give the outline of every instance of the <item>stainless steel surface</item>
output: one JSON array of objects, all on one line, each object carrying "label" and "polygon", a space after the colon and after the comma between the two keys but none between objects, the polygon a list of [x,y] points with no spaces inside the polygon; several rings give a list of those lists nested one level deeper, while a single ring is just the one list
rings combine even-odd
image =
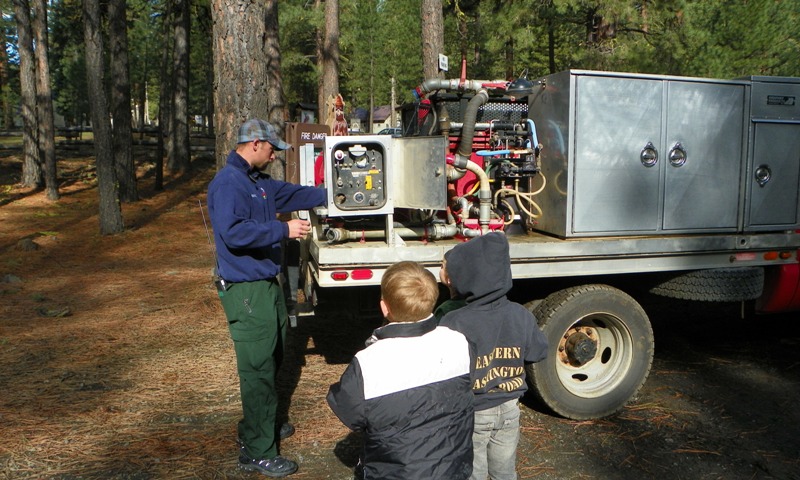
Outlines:
[{"label": "stainless steel surface", "polygon": [[392,145],[393,164],[390,169],[394,195],[394,206],[400,208],[444,210],[446,206],[446,197],[447,189],[445,164],[447,149],[447,140],[443,135],[434,137],[423,137],[393,138]]},{"label": "stainless steel surface", "polygon": [[532,95],[529,115],[537,121],[542,144],[542,168],[550,187],[541,196],[541,204],[545,213],[536,228],[563,237],[606,235],[635,235],[652,233],[711,232],[736,231],[742,222],[741,198],[744,187],[741,175],[745,166],[747,81],[736,81],[572,70],[542,78],[544,88]]},{"label": "stainless steel surface", "polygon": [[396,208],[429,209],[446,209],[446,179],[445,160],[447,141],[445,137],[392,137],[388,135],[361,135],[357,136],[327,137],[325,148],[325,177],[328,188],[328,210],[330,216],[356,216],[392,214]]},{"label": "stainless steel surface", "polygon": [[752,82],[752,95],[751,116],[755,119],[774,119],[786,121],[796,120],[800,122],[800,78],[782,77],[771,77],[755,76],[749,78]]},{"label": "stainless steel surface", "polygon": [[355,216],[389,214],[394,210],[392,192],[387,180],[393,159],[390,144],[393,137],[386,135],[361,135],[357,136],[328,136],[325,140],[325,182],[328,194],[328,210],[330,216]]},{"label": "stainless steel surface", "polygon": [[749,231],[772,230],[779,228],[800,228],[800,139],[800,78],[788,78],[752,77],[750,152],[747,169],[745,208],[745,229]]},{"label": "stainless steel surface", "polygon": [[299,152],[299,184],[306,186],[314,186],[314,166],[316,155],[314,151],[314,145],[310,143],[298,146]]},{"label": "stainless steel surface", "polygon": [[[795,252],[800,246],[800,235],[792,233],[762,233],[749,235],[714,234],[702,235],[676,235],[605,237],[561,239],[542,234],[509,236],[513,278],[532,278],[563,277],[577,275],[614,274],[689,270],[738,266],[778,265],[796,263],[794,255],[785,260],[765,260],[761,252],[770,251]],[[447,240],[432,242],[409,240],[401,247],[389,248],[382,242],[353,242],[330,246],[321,239],[311,242],[311,257],[316,260],[320,286],[371,285],[380,283],[379,273],[392,264],[404,260],[419,261],[435,274],[445,252],[458,244],[461,240]],[[331,271],[370,267],[377,275],[369,280],[353,283],[334,282],[329,275]]]},{"label": "stainless steel surface", "polygon": [[574,125],[575,141],[570,157],[568,171],[574,178],[571,196],[574,200],[571,213],[564,219],[566,236],[593,234],[597,232],[621,233],[626,232],[652,232],[658,228],[659,193],[664,161],[659,162],[651,169],[640,163],[640,150],[644,144],[653,143],[659,152],[667,152],[661,141],[663,84],[660,80],[622,78],[582,75],[573,77],[572,86],[575,105],[571,121]]},{"label": "stainless steel surface", "polygon": [[[508,231],[514,278],[537,278],[672,271],[796,263],[800,240],[800,183],[800,111],[795,99],[800,97],[800,79],[757,77],[727,81],[721,80],[572,70],[542,78],[543,86],[531,95],[529,114],[536,122],[539,140],[542,145],[541,170],[549,187],[535,199],[544,212],[534,233]],[[459,243],[459,239],[426,241],[409,237],[391,245],[381,240],[328,245],[316,231],[310,248],[314,274],[320,286],[377,285],[386,267],[404,259],[421,262],[436,275],[445,252]],[[445,189],[437,169],[443,168],[443,144],[431,139],[386,139],[380,146],[393,152],[387,158],[388,200],[392,207],[443,209]],[[375,275],[363,281],[333,282],[330,272],[369,268]],[[765,259],[765,252],[782,252],[783,258]],[[348,141],[368,141],[376,136],[349,137]]]},{"label": "stainless steel surface", "polygon": [[752,230],[763,229],[774,229],[777,225],[786,228],[797,227],[800,222],[798,196],[800,185],[800,124],[754,123],[753,157],[750,164],[748,182],[747,228]]},{"label": "stainless steel surface", "polygon": [[664,151],[669,150],[669,162],[665,162],[664,199],[661,228],[666,231],[735,231],[739,225],[742,214],[740,199],[745,189],[742,180],[745,158],[746,123],[745,84],[675,81],[666,81],[667,118],[664,136]]}]

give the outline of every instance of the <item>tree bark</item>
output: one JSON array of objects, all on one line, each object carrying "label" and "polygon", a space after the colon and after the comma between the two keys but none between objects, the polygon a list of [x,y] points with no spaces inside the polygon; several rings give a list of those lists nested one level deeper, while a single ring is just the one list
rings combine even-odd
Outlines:
[{"label": "tree bark", "polygon": [[[281,56],[279,36],[278,5],[278,0],[267,0],[265,7],[265,55],[270,59],[266,66],[267,88],[267,100],[269,107],[269,111],[267,120],[276,126],[282,138],[285,134],[285,123],[287,119],[288,110],[282,85]],[[285,154],[276,152],[276,161],[268,165],[267,172],[274,178],[281,180],[285,179]]]},{"label": "tree bark", "polygon": [[[5,130],[9,130],[13,124],[12,105],[8,95],[2,94],[2,128]],[[5,86],[9,84],[8,65],[8,54],[6,49],[2,48],[0,51],[0,92],[3,92]]]},{"label": "tree bark", "polygon": [[14,8],[17,25],[18,44],[17,46],[20,59],[21,109],[23,124],[23,163],[21,185],[25,187],[40,188],[43,184],[41,161],[39,155],[37,138],[38,134],[36,113],[36,96],[35,57],[33,49],[30,8],[28,0],[14,0]]},{"label": "tree bark", "polygon": [[133,160],[132,147],[132,129],[131,88],[129,72],[126,8],[125,0],[110,0],[108,7],[110,62],[110,68],[112,77],[111,110],[113,121],[113,150],[116,175],[119,183],[119,191],[120,199],[124,202],[133,202],[138,201],[138,194],[135,165]]},{"label": "tree bark", "polygon": [[[228,152],[235,147],[237,133],[241,124],[249,118],[273,119],[282,109],[282,105],[271,105],[270,98],[283,98],[283,89],[280,77],[273,74],[279,67],[279,50],[277,42],[277,32],[267,31],[265,20],[269,15],[274,15],[277,23],[277,13],[270,13],[278,6],[276,1],[243,0],[236,3],[224,0],[212,0],[212,13],[214,20],[213,36],[214,44],[213,52],[215,69],[214,78],[216,129],[216,163],[218,168],[224,166]],[[274,38],[268,45],[267,38]]]},{"label": "tree bark", "polygon": [[162,19],[163,37],[163,47],[160,68],[160,74],[161,86],[159,100],[157,150],[155,172],[155,183],[154,188],[157,192],[163,189],[163,182],[164,158],[171,155],[171,144],[170,123],[172,100],[173,77],[169,73],[173,48],[171,21],[171,9],[167,3],[164,8]]},{"label": "tree bark", "polygon": [[444,72],[439,70],[439,54],[444,54],[444,34],[442,4],[442,0],[422,0],[421,5],[421,31],[423,66],[423,72],[425,79],[432,78],[444,78]]},{"label": "tree bark", "polygon": [[[325,103],[329,99],[339,94],[339,62],[340,58],[339,47],[339,39],[340,35],[339,24],[339,0],[325,0],[325,28],[321,53],[321,90],[323,102],[321,108],[326,109],[325,114],[327,115],[327,109]],[[325,118],[325,115],[319,118]]]},{"label": "tree bark", "polygon": [[34,19],[33,26],[36,46],[35,50],[36,64],[36,81],[38,133],[37,137],[40,161],[44,166],[44,178],[47,198],[54,201],[59,199],[56,158],[55,151],[55,132],[53,103],[50,84],[50,73],[48,59],[49,44],[47,18],[47,7],[46,0],[34,0]]},{"label": "tree bark", "polygon": [[505,79],[510,81],[514,79],[520,73],[515,71],[515,51],[514,36],[508,36],[505,43],[504,47],[505,57]]},{"label": "tree bark", "polygon": [[85,54],[89,104],[91,112],[97,170],[98,188],[100,201],[99,209],[100,233],[104,235],[122,232],[124,227],[121,212],[112,151],[111,128],[109,120],[109,112],[104,89],[104,66],[103,51],[104,47],[102,38],[99,0],[83,0],[82,7],[83,11]]},{"label": "tree bark", "polygon": [[188,102],[189,88],[189,32],[190,28],[189,5],[189,0],[175,0],[174,34],[173,71],[174,81],[171,131],[173,146],[167,167],[174,172],[184,172],[190,169],[191,164],[190,151],[190,140]]},{"label": "tree bark", "polygon": [[[318,76],[317,83],[317,98],[318,108],[317,117],[321,124],[327,116],[327,107],[326,103],[327,99],[324,94],[323,81],[322,77],[324,69],[323,59],[324,41],[324,26],[320,26],[315,33],[315,43],[316,63]],[[314,9],[317,11],[322,8],[322,0],[315,0],[314,5]]]},{"label": "tree bark", "polygon": [[[205,85],[209,88],[204,89],[203,100],[204,108],[202,113],[203,117],[202,131],[205,136],[209,137],[214,135],[214,115],[213,92],[214,70],[213,59],[213,55],[204,55],[202,73],[203,71]],[[205,3],[194,7],[200,11],[196,18],[197,18],[198,29],[203,33],[201,50],[205,52],[210,52],[213,48],[213,43],[211,37],[213,26],[213,22],[210,4]],[[195,49],[199,48],[195,45]]]}]

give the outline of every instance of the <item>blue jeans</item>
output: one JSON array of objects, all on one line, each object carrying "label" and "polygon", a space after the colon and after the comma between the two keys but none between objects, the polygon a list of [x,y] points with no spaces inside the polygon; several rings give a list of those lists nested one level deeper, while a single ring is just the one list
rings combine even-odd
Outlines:
[{"label": "blue jeans", "polygon": [[491,408],[475,412],[474,418],[473,445],[474,456],[473,465],[473,473],[469,480],[486,480],[487,475],[493,480],[516,480],[516,450],[519,438],[519,419],[520,413],[518,400],[515,399]]}]

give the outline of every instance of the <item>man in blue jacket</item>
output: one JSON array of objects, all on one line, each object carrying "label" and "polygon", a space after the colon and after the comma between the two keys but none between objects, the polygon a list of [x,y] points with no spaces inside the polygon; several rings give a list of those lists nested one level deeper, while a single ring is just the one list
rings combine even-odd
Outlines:
[{"label": "man in blue jacket", "polygon": [[208,187],[208,205],[217,251],[217,289],[227,320],[237,360],[243,416],[238,425],[238,437],[241,445],[239,465],[243,470],[256,471],[271,477],[283,477],[294,473],[298,467],[296,463],[279,455],[277,439],[294,433],[290,425],[276,426],[277,395],[275,383],[276,372],[281,360],[288,316],[282,289],[278,283],[282,240],[302,238],[310,232],[311,227],[309,221],[298,219],[279,221],[277,214],[308,209],[325,203],[326,190],[298,185],[273,179],[262,170],[275,159],[274,152],[292,147],[279,138],[274,127],[264,120],[250,119],[239,128],[236,149],[229,153],[225,167],[218,172]]}]

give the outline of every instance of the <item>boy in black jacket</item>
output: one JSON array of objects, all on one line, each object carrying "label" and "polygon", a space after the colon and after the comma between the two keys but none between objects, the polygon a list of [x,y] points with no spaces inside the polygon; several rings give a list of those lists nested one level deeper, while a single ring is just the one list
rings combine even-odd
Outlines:
[{"label": "boy in black jacket", "polygon": [[494,480],[516,480],[516,449],[519,437],[519,399],[526,390],[525,364],[542,360],[546,353],[546,339],[537,324],[535,317],[521,305],[510,301],[506,296],[512,285],[508,240],[504,234],[495,232],[478,237],[458,245],[445,254],[447,276],[453,289],[466,300],[466,305],[445,315],[440,321],[440,325],[449,327],[464,334],[475,347],[473,387],[475,398],[475,417],[473,439],[474,460],[471,479],[484,480],[489,476]]},{"label": "boy in black jacket", "polygon": [[381,281],[381,309],[389,324],[375,330],[367,348],[357,353],[337,384],[331,385],[327,398],[328,404],[344,424],[352,429],[365,431],[365,444],[355,476],[365,479],[428,480],[467,480],[472,470],[473,395],[471,389],[470,370],[471,360],[469,343],[463,335],[448,328],[440,327],[431,313],[438,296],[438,286],[434,276],[416,262],[400,262],[387,269]]}]

